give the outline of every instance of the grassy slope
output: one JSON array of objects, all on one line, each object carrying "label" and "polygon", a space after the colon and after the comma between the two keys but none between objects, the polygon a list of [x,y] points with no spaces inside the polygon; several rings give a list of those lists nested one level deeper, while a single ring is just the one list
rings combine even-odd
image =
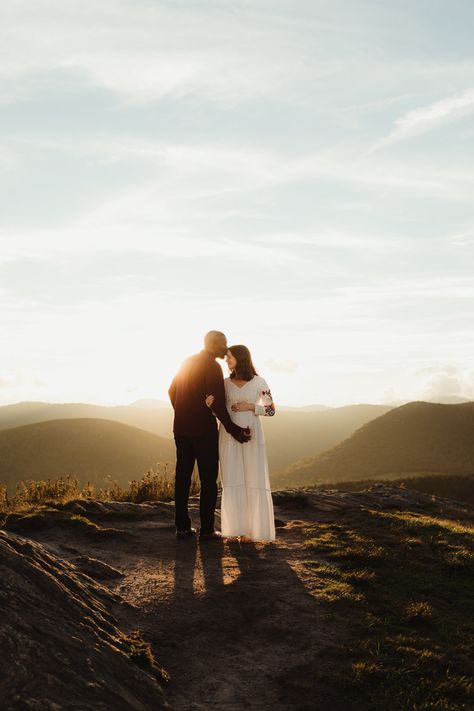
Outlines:
[{"label": "grassy slope", "polygon": [[123,485],[133,478],[141,477],[147,469],[159,462],[171,461],[174,457],[174,442],[147,432],[115,422],[90,419],[68,419],[41,423],[0,431],[0,482],[11,487],[21,480],[54,478],[68,474],[77,477],[81,483],[90,481],[98,485],[103,483],[108,476]]},{"label": "grassy slope", "polygon": [[330,659],[326,659],[320,682],[336,695],[334,707],[368,711],[384,709],[438,710],[455,711],[474,707],[473,687],[474,661],[474,593],[472,587],[474,572],[473,528],[453,521],[409,511],[392,513],[365,510],[345,516],[340,522],[313,525],[307,529],[308,566],[321,578],[318,599],[347,631],[347,644]]},{"label": "grassy slope", "polygon": [[399,407],[364,425],[350,437],[332,449],[316,457],[295,464],[280,475],[274,477],[274,484],[296,486],[307,485],[323,481],[342,481],[364,479],[385,476],[394,478],[405,475],[441,473],[446,474],[474,474],[474,403],[454,405],[444,405],[421,402],[415,402]]}]

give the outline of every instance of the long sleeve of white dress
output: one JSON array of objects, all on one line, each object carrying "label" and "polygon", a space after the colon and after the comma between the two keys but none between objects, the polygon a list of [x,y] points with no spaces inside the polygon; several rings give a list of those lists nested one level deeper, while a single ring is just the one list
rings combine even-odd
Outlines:
[{"label": "long sleeve of white dress", "polygon": [[266,381],[262,378],[260,378],[259,398],[255,404],[255,416],[274,416],[275,412],[275,407],[272,396],[271,392]]}]

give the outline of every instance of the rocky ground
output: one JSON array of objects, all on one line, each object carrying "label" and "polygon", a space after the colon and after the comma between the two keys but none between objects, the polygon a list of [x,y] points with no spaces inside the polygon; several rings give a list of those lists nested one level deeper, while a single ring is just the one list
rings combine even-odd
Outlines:
[{"label": "rocky ground", "polygon": [[[430,497],[417,492],[379,485],[366,492],[308,491],[274,492],[277,541],[270,544],[184,540],[175,539],[172,504],[138,504],[74,501],[50,511],[9,515],[0,534],[0,651],[1,655],[0,690],[1,708],[7,711],[19,709],[152,710],[170,707],[179,711],[294,710],[339,709],[328,687],[320,684],[327,661],[344,641],[345,629],[317,598],[320,584],[316,567],[306,564],[315,554],[305,546],[304,529],[313,522],[335,521],[360,508],[434,510],[445,517],[474,522],[474,508]],[[133,639],[129,635],[136,630],[150,644],[156,661],[146,670],[133,663]],[[191,501],[193,522],[198,525],[197,499]],[[171,675],[165,682],[160,665]]]}]

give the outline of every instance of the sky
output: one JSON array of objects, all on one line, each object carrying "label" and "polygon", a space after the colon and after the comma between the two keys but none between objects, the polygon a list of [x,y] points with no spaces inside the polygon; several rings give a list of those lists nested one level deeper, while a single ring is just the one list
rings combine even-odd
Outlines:
[{"label": "sky", "polygon": [[474,43],[474,4],[469,0],[191,0],[2,0],[0,17],[0,405],[26,400],[125,404],[143,398],[166,399],[169,382],[184,358],[201,349],[202,335],[211,328],[225,331],[229,344],[247,344],[277,403],[287,405],[377,403],[458,395],[474,399]]}]

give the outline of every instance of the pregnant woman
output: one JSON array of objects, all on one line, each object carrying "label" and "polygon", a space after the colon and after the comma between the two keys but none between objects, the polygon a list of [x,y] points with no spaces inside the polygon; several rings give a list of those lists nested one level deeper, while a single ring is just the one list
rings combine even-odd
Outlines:
[{"label": "pregnant woman", "polygon": [[[275,539],[274,516],[264,435],[259,416],[274,416],[275,409],[270,390],[265,380],[256,373],[248,347],[236,344],[228,349],[226,360],[231,375],[225,379],[226,405],[232,420],[241,427],[249,427],[251,431],[251,440],[244,444],[238,442],[221,426],[219,432],[219,456],[222,482],[221,525],[222,535],[226,537],[237,537],[244,541],[271,541]],[[213,397],[209,396],[206,400],[207,406],[212,407]]]}]

